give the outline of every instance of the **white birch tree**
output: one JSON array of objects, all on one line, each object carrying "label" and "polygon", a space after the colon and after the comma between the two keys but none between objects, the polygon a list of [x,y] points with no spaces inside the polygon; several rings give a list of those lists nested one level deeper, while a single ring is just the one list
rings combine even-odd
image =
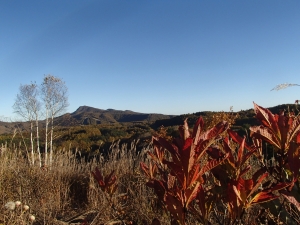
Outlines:
[{"label": "white birch tree", "polygon": [[30,131],[31,153],[31,162],[33,166],[35,163],[35,148],[33,136],[34,128],[34,123],[35,121],[36,139],[36,145],[39,159],[39,163],[41,167],[41,157],[39,143],[39,134],[38,125],[40,109],[40,102],[38,99],[38,86],[34,83],[30,83],[32,84],[24,85],[20,85],[19,89],[19,93],[16,98],[15,102],[13,106],[14,110],[14,112],[21,116],[24,120],[29,122],[30,124]]},{"label": "white birch tree", "polygon": [[[68,103],[67,88],[64,82],[59,78],[52,75],[46,75],[43,80],[41,88],[41,92],[43,101],[45,105],[45,115],[46,119],[45,136],[45,165],[48,165],[48,140],[50,134],[49,147],[49,163],[51,168],[53,153],[53,146],[52,144],[53,140],[54,122],[54,118],[60,115],[65,111],[69,104]],[[50,133],[49,130],[49,124],[50,126]]]}]

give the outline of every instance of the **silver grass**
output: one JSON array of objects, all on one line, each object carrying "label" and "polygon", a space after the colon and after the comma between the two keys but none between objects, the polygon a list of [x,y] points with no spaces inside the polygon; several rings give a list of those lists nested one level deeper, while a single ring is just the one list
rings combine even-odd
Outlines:
[{"label": "silver grass", "polygon": [[287,88],[287,87],[296,86],[300,86],[299,84],[295,84],[283,83],[284,84],[280,84],[278,85],[272,89],[271,90],[271,91],[276,90],[276,91]]}]

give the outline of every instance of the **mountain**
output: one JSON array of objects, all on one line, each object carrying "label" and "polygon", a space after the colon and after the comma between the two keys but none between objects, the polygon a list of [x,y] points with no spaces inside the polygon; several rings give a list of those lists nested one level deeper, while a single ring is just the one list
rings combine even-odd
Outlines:
[{"label": "mountain", "polygon": [[[116,124],[126,122],[147,122],[152,123],[157,120],[164,119],[169,119],[175,116],[167,115],[151,113],[140,113],[128,110],[121,110],[109,109],[105,110],[91,107],[87,106],[80,106],[75,112],[71,113],[67,113],[54,119],[55,125],[62,126],[75,126],[80,125],[103,124]],[[6,122],[0,121],[0,134],[9,133],[13,133],[15,129],[20,129],[21,131],[28,130],[31,125],[27,122]],[[46,121],[40,121],[40,126],[44,127]]]},{"label": "mountain", "polygon": [[169,119],[175,116],[170,115],[147,113],[140,113],[128,110],[122,110],[108,109],[104,110],[87,106],[80,106],[76,111],[72,113],[68,113],[55,119],[55,124],[63,126],[85,125],[98,124],[114,124],[126,122],[147,122],[151,123],[157,120],[164,119]]},{"label": "mountain", "polygon": [[[59,117],[55,118],[54,125],[63,126],[75,126],[80,125],[103,124],[115,124],[127,122],[138,123],[142,123],[147,122],[151,124],[153,128],[157,128],[163,125],[163,126],[167,127],[168,126],[181,125],[185,118],[189,117],[189,123],[193,124],[193,123],[200,115],[204,117],[215,112],[208,111],[206,112],[200,112],[192,114],[180,115],[179,116],[159,114],[149,113],[140,113],[128,110],[122,110],[108,109],[104,110],[87,106],[80,106],[75,112],[71,113],[67,113]],[[0,122],[0,134],[7,133],[13,133],[17,129],[24,130],[29,128],[29,123],[21,122]],[[252,125],[256,123],[256,119],[254,117],[254,112],[252,108],[248,110],[244,110],[237,112],[240,116],[236,121],[236,125],[248,124]],[[297,105],[293,104],[285,104],[267,108],[273,113],[278,113],[282,110],[287,110],[288,108],[292,111],[293,109],[296,113],[298,112]],[[40,121],[41,126],[45,125],[45,121]]]}]

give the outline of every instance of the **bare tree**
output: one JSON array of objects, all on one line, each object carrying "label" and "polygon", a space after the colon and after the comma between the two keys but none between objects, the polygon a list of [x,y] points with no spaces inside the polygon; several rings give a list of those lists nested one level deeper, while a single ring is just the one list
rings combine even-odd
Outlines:
[{"label": "bare tree", "polygon": [[33,129],[34,121],[35,121],[36,138],[37,146],[37,150],[39,157],[39,162],[41,167],[41,157],[39,143],[39,137],[38,124],[40,107],[40,103],[37,97],[38,97],[38,88],[36,84],[34,83],[30,83],[32,84],[24,85],[20,85],[19,90],[19,94],[17,94],[16,100],[13,106],[14,110],[14,112],[23,117],[26,121],[30,122],[30,130],[31,152],[31,162],[33,166],[35,163],[35,157],[34,144],[33,135],[34,127]]},{"label": "bare tree", "polygon": [[48,137],[49,123],[50,125],[50,130],[49,151],[50,155],[49,160],[50,167],[52,163],[53,147],[52,143],[53,139],[54,121],[54,117],[61,115],[69,105],[68,103],[67,88],[65,84],[60,78],[50,75],[46,75],[43,80],[41,91],[43,102],[44,100],[45,108],[46,123],[45,132],[45,165],[47,165],[48,159]]}]

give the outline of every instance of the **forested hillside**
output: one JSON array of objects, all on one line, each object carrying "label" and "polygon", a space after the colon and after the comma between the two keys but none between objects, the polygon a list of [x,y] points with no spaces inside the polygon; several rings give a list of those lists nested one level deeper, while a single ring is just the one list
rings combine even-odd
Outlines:
[{"label": "forested hillside", "polygon": [[[220,121],[225,120],[229,121],[233,130],[237,131],[241,135],[249,135],[248,127],[259,124],[252,109],[239,111],[240,112],[214,112],[208,111],[176,116],[157,114],[143,114],[127,110],[125,111],[109,109],[103,110],[85,106],[78,108],[75,112],[65,114],[59,117],[54,120],[56,125],[54,136],[54,144],[56,151],[66,149],[79,150],[83,152],[98,152],[104,149],[108,149],[112,142],[119,140],[123,143],[130,143],[134,140],[139,140],[138,147],[141,148],[149,143],[152,135],[159,134],[169,137],[173,137],[178,136],[178,126],[183,124],[183,121],[187,118],[190,126],[195,123],[198,117],[202,116],[204,120],[206,128],[210,128]],[[0,126],[2,133],[0,137],[0,143],[8,143],[29,144],[29,127],[27,123],[11,123],[1,122]],[[289,105],[285,104],[269,108],[272,113],[278,113],[283,110],[287,113],[292,112],[298,113],[297,105]],[[43,145],[44,136],[40,137],[42,142],[41,147]]]}]

